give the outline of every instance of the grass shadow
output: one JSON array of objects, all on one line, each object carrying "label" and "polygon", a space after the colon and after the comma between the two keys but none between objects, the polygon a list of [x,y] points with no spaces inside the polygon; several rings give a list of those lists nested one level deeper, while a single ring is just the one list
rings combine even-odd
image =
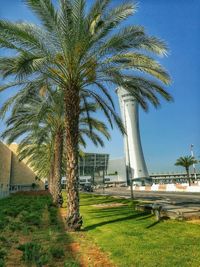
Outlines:
[{"label": "grass shadow", "polygon": [[[147,229],[151,228],[160,223],[165,221],[170,220],[170,218],[166,216],[165,216],[161,217],[161,218],[150,225],[145,228]],[[154,216],[153,213],[152,216]]]},{"label": "grass shadow", "polygon": [[157,221],[148,226],[145,228],[147,229],[151,228],[160,223],[162,221]]},{"label": "grass shadow", "polygon": [[[121,222],[129,220],[139,218],[137,217],[142,217],[146,215],[146,212],[142,212],[144,213],[139,213],[130,215],[125,217],[118,218],[110,220],[104,221],[90,225],[85,227],[84,230],[87,231],[95,229],[95,228],[110,224],[118,222]],[[109,215],[106,217],[110,217]]]},{"label": "grass shadow", "polygon": [[148,214],[148,215],[142,218],[137,219],[137,221],[145,220],[150,218],[154,217],[154,214]]}]

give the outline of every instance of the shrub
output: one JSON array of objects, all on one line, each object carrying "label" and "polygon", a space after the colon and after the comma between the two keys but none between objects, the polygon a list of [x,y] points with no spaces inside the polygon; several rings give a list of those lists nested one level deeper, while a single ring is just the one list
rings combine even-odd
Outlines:
[{"label": "shrub", "polygon": [[0,241],[2,242],[6,242],[7,240],[4,236],[0,236]]},{"label": "shrub", "polygon": [[5,249],[4,248],[0,248],[0,259],[4,260],[5,256],[6,258],[7,253]]},{"label": "shrub", "polygon": [[80,264],[75,261],[67,261],[69,262],[65,262],[64,267],[80,267]]},{"label": "shrub", "polygon": [[5,267],[5,261],[2,259],[0,259],[0,267]]},{"label": "shrub", "polygon": [[22,228],[22,224],[19,222],[13,222],[9,224],[9,229],[14,232],[15,231],[23,229]]},{"label": "shrub", "polygon": [[37,243],[31,242],[29,242],[22,245],[18,246],[18,249],[24,252],[23,253],[22,259],[27,263],[32,263],[36,264],[37,267],[42,267],[43,265],[48,263],[48,255],[43,252],[42,249],[41,245]]},{"label": "shrub", "polygon": [[34,212],[30,213],[26,212],[26,213],[24,212],[21,217],[21,221],[28,224],[32,225],[36,225],[37,226],[41,225],[41,217],[39,213]]},{"label": "shrub", "polygon": [[0,236],[0,248],[1,246],[1,242],[4,248],[8,248],[11,247],[11,243],[10,239],[5,238],[4,236]]},{"label": "shrub", "polygon": [[7,209],[4,213],[4,214],[9,216],[12,217],[17,217],[17,216],[21,211],[22,207],[12,207],[12,209]]},{"label": "shrub", "polygon": [[39,253],[41,249],[41,246],[39,244],[31,242],[29,242],[18,246],[18,249],[22,251],[23,251],[23,257],[22,257],[24,261],[29,262],[31,262],[35,260],[35,258]]},{"label": "shrub", "polygon": [[17,242],[18,244],[18,237],[17,236],[13,236],[9,238],[9,241],[16,244]]},{"label": "shrub", "polygon": [[6,217],[2,218],[0,220],[0,230],[2,230],[8,225],[9,221],[10,220]]},{"label": "shrub", "polygon": [[64,257],[64,250],[62,248],[58,247],[51,247],[50,250],[50,252],[54,259],[55,258],[59,259],[63,257]]},{"label": "shrub", "polygon": [[53,206],[49,206],[50,223],[52,224],[57,224],[57,208]]}]

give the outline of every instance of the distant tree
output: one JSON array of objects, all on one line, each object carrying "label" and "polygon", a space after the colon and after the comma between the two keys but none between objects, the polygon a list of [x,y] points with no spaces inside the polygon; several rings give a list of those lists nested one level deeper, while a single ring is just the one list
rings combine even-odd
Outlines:
[{"label": "distant tree", "polygon": [[189,171],[190,166],[192,166],[194,164],[198,163],[198,162],[194,157],[190,156],[186,156],[178,158],[175,164],[177,166],[181,166],[185,168],[187,175],[189,183],[189,186],[191,186],[191,181]]}]

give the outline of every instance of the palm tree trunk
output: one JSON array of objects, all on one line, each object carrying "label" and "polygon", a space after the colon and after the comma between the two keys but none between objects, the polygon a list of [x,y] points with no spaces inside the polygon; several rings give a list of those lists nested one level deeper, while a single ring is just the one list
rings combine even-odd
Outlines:
[{"label": "palm tree trunk", "polygon": [[79,137],[79,125],[80,103],[79,90],[76,90],[76,88],[72,88],[74,89],[69,89],[65,91],[65,120],[66,142],[66,163],[67,193],[67,216],[66,221],[68,230],[73,231],[80,230],[82,223],[82,218],[79,211],[79,190],[78,163],[78,159],[79,149],[78,145]]},{"label": "palm tree trunk", "polygon": [[52,159],[50,172],[49,176],[48,185],[48,189],[51,195],[53,195],[53,185],[54,171],[54,156],[53,154],[53,159]]},{"label": "palm tree trunk", "polygon": [[52,195],[53,199],[53,204],[57,206],[57,207],[61,207],[63,203],[62,192],[61,184],[62,172],[62,164],[63,146],[63,133],[61,129],[58,131],[55,136],[54,155],[54,166],[53,185]]},{"label": "palm tree trunk", "polygon": [[189,168],[186,168],[187,177],[188,177],[189,186],[191,186],[191,181],[189,173]]}]

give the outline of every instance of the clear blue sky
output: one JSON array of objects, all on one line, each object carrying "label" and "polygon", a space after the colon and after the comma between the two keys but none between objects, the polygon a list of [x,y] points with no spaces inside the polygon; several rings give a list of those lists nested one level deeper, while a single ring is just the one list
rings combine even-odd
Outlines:
[{"label": "clear blue sky", "polygon": [[[179,169],[173,165],[175,161],[179,156],[189,154],[190,144],[194,144],[196,157],[200,157],[200,125],[199,121],[200,113],[200,50],[199,46],[200,40],[200,22],[199,18],[200,10],[200,0],[139,0],[138,3],[138,11],[133,17],[129,19],[129,23],[138,24],[143,25],[149,34],[162,38],[166,41],[170,49],[170,55],[160,61],[168,70],[172,78],[173,82],[169,89],[175,99],[174,103],[163,103],[161,108],[157,110],[151,108],[146,115],[142,110],[140,113],[140,124],[143,148],[148,167],[150,171],[175,171]],[[36,22],[35,17],[27,9],[21,0],[1,0],[0,17],[12,20],[23,20]],[[110,153],[112,158],[122,157],[124,153],[123,148],[123,138],[116,128],[112,132],[112,140],[109,142],[105,142],[106,146],[102,149],[93,147],[90,143],[86,151],[93,151]],[[0,106],[9,93],[0,94]],[[4,129],[3,123],[0,123],[0,130]],[[122,2],[119,0],[114,0],[114,2]],[[115,101],[118,106],[116,97]]]}]

